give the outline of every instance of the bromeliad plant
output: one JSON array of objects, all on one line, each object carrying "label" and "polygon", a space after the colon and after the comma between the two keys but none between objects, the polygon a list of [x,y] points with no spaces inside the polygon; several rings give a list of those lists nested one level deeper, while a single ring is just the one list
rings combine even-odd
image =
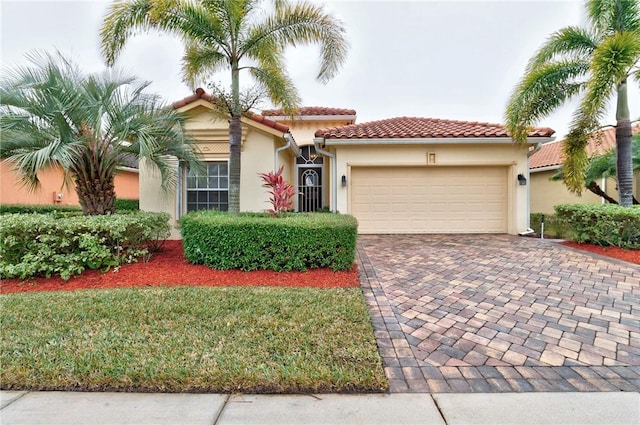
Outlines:
[{"label": "bromeliad plant", "polygon": [[271,195],[270,202],[273,208],[266,211],[274,217],[283,212],[290,211],[293,207],[293,203],[292,199],[295,194],[295,188],[287,182],[282,175],[284,167],[281,165],[277,172],[262,173],[258,173],[261,178],[264,182],[263,187],[269,188],[269,194]]}]

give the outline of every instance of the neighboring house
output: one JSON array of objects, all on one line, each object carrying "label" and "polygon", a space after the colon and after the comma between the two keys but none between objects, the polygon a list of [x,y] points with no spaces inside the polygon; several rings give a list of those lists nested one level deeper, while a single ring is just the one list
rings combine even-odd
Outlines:
[{"label": "neighboring house", "polygon": [[[554,214],[554,206],[561,204],[594,204],[605,203],[604,199],[585,189],[581,196],[575,195],[568,190],[562,181],[551,181],[550,178],[562,168],[563,158],[562,152],[563,140],[543,144],[531,157],[529,165],[531,178],[530,195],[531,213]],[[616,146],[615,135],[615,128],[609,128],[602,131],[598,137],[592,136],[586,148],[587,154],[590,158],[601,155]],[[616,177],[602,178],[597,184],[613,199],[618,199]],[[640,175],[636,175],[634,182],[634,194],[637,199],[640,195]],[[633,135],[640,130],[640,124],[632,127]]]},{"label": "neighboring house", "polygon": [[[299,189],[295,207],[297,211],[314,211],[322,208],[352,214],[358,219],[360,233],[519,233],[528,229],[528,154],[533,146],[552,140],[553,130],[544,127],[532,130],[527,144],[515,145],[502,125],[473,122],[403,117],[355,125],[356,112],[349,109],[305,107],[294,117],[288,117],[278,110],[264,111],[262,116],[242,117],[242,163],[240,208],[244,211],[260,211],[268,208],[268,194],[257,174],[284,166],[284,177]],[[159,176],[143,166],[140,171],[140,205],[143,210],[167,211],[176,219],[188,211],[206,208],[227,209],[228,173],[228,120],[212,115],[211,95],[198,88],[194,94],[174,104],[175,108],[188,115],[186,126],[199,145],[207,167],[207,175],[195,176],[178,164],[179,176],[176,190],[160,186]],[[180,237],[176,230],[172,236]]]},{"label": "neighboring house", "polygon": [[[13,169],[13,164],[3,159],[0,163],[0,204],[45,204],[80,205],[73,183],[63,186],[63,172],[61,168],[56,166],[51,167],[38,173],[40,184],[39,188],[34,191],[30,190],[21,183],[20,177]],[[134,161],[129,166],[119,168],[114,181],[116,196],[123,199],[139,199],[138,167]]]}]

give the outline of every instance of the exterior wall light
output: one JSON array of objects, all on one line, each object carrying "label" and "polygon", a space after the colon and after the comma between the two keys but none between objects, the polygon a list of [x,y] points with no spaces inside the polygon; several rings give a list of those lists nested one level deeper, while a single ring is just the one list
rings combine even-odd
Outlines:
[{"label": "exterior wall light", "polygon": [[346,187],[347,183],[346,175],[342,175],[341,179],[341,183],[342,187]]},{"label": "exterior wall light", "polygon": [[519,185],[525,185],[527,184],[527,180],[525,176],[522,174],[518,174],[517,179],[519,183]]}]

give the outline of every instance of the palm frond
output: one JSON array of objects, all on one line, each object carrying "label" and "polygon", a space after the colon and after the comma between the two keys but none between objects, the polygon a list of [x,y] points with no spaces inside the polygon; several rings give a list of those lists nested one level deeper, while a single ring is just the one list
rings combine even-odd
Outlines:
[{"label": "palm frond", "polygon": [[300,2],[293,5],[288,4],[280,6],[273,15],[269,16],[260,23],[253,26],[249,31],[248,37],[241,53],[253,58],[258,58],[264,46],[293,46],[313,44],[319,44],[321,51],[321,63],[317,78],[320,82],[326,82],[337,74],[338,70],[346,60],[348,44],[345,38],[345,31],[342,22],[325,12],[323,8],[307,2]]},{"label": "palm frond", "polygon": [[298,107],[301,101],[293,82],[282,68],[264,66],[259,68],[251,68],[251,74],[265,89],[269,97],[276,105],[281,106],[285,114],[292,114]]},{"label": "palm frond", "polygon": [[588,62],[576,60],[574,61],[563,61],[541,65],[526,74],[519,85],[514,89],[507,106],[505,116],[506,126],[512,138],[518,142],[525,142],[530,129],[541,119],[548,115],[569,99],[581,92],[585,86],[585,76],[589,68]]},{"label": "palm frond", "polygon": [[187,43],[182,61],[183,76],[186,83],[194,88],[198,79],[202,79],[208,75],[216,72],[229,66],[229,62],[227,56],[218,49],[217,46],[212,46],[199,43]]},{"label": "palm frond", "polygon": [[152,1],[148,0],[133,0],[129,1],[121,1],[112,3],[104,19],[103,25],[100,31],[102,56],[110,67],[115,63],[116,58],[124,47],[129,38],[134,35],[136,30],[148,31],[153,28],[153,22],[149,14],[153,6]]},{"label": "palm frond", "polygon": [[570,192],[580,195],[583,191],[585,180],[585,171],[589,161],[586,151],[589,135],[593,127],[577,125],[571,128],[564,141],[563,146],[563,178],[565,185]]},{"label": "palm frond", "polygon": [[588,61],[592,53],[596,48],[599,43],[598,37],[589,31],[579,27],[570,26],[559,30],[551,35],[543,45],[530,60],[526,69],[526,73],[532,72],[537,68],[550,62],[561,61]]},{"label": "palm frond", "polygon": [[635,31],[640,30],[640,5],[637,0],[588,0],[586,6],[588,17],[593,28],[601,34],[610,36],[617,32]]},{"label": "palm frond", "polygon": [[640,56],[640,40],[631,33],[616,33],[603,41],[594,52],[590,66],[590,76],[584,97],[581,103],[579,117],[575,120],[580,121],[600,122],[606,111],[607,102],[620,84],[625,81],[632,67],[637,61]]}]

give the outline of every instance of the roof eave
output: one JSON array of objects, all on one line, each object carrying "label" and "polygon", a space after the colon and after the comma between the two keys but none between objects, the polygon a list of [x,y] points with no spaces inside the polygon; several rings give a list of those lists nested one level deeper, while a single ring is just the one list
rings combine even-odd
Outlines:
[{"label": "roof eave", "polygon": [[274,121],[313,121],[355,121],[357,116],[355,115],[295,115],[292,120],[292,116],[264,116]]},{"label": "roof eave", "polygon": [[[326,146],[365,145],[391,145],[395,144],[418,145],[447,144],[514,144],[514,141],[508,137],[503,137],[483,138],[479,137],[453,138],[347,138],[329,138],[315,137],[323,140]],[[552,140],[553,137],[533,137],[528,139],[523,145],[536,145],[542,142]]]},{"label": "roof eave", "polygon": [[139,173],[139,169],[137,168],[132,167],[128,166],[117,166],[116,169],[120,171],[130,172],[135,173]]},{"label": "roof eave", "polygon": [[208,101],[201,98],[199,98],[184,105],[177,107],[174,106],[174,108],[177,112],[182,113],[183,113],[200,106],[207,108],[211,110],[215,110],[212,104]]},{"label": "roof eave", "polygon": [[535,173],[540,172],[557,170],[561,168],[562,168],[562,164],[555,164],[557,165],[552,165],[534,168],[530,168],[530,173]]}]

